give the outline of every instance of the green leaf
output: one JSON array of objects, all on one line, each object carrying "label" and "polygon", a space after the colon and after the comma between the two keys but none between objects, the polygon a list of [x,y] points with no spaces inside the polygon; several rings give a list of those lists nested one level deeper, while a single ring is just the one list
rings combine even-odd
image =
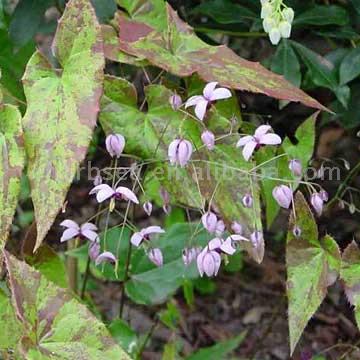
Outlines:
[{"label": "green leaf", "polygon": [[179,310],[174,301],[169,301],[167,304],[167,308],[159,313],[159,317],[161,322],[167,326],[170,330],[176,331],[178,325],[181,319],[181,314]]},{"label": "green leaf", "polygon": [[[167,2],[166,4],[161,0],[138,0],[130,2],[120,0],[119,4],[129,12],[131,19],[120,13],[118,17],[120,31],[119,36],[119,47],[123,52],[142,59],[147,59],[150,63],[176,75],[183,77],[196,73],[206,82],[217,81],[222,85],[230,88],[265,94],[280,99],[291,101],[299,101],[310,107],[325,109],[319,103],[295,87],[278,75],[269,71],[258,63],[245,60],[236,55],[232,50],[225,46],[211,46],[205,43],[195,35],[191,27],[181,20],[177,14]],[[141,11],[137,11],[141,4]]]},{"label": "green leaf", "polygon": [[[318,238],[318,231],[317,226],[311,211],[305,199],[301,193],[297,193],[295,199],[295,211],[291,214],[289,230],[287,238],[286,258],[287,276],[288,313],[289,321],[290,343],[291,354],[293,353],[296,345],[306,325],[322,302],[326,295],[328,286],[334,283],[339,274],[341,261],[339,249],[334,239],[327,235],[321,242]],[[296,225],[301,229],[301,233],[300,237],[294,237],[293,230]],[[296,213],[296,220],[293,214]]]},{"label": "green leaf", "polygon": [[56,56],[62,67],[61,71],[52,68],[47,59],[38,51],[33,55],[28,64],[23,80],[28,106],[23,121],[25,137],[25,145],[29,161],[28,174],[31,185],[31,191],[37,225],[37,237],[35,250],[39,247],[55,218],[65,198],[67,190],[76,172],[77,166],[85,157],[88,145],[96,122],[102,88],[104,60],[102,49],[101,29],[98,23],[93,9],[87,0],[71,0],[67,6],[56,33],[53,46]]},{"label": "green leaf", "polygon": [[197,6],[193,11],[194,14],[199,14],[206,15],[210,17],[217,22],[221,24],[230,24],[243,23],[248,24],[258,18],[258,14],[255,13],[248,8],[240,5],[236,4],[229,0],[211,0],[213,1],[208,1]]},{"label": "green leaf", "polygon": [[318,26],[329,25],[336,25],[343,26],[349,24],[349,16],[346,10],[340,6],[332,5],[317,5],[310,9],[304,12],[296,15],[293,24],[295,26],[312,25]]},{"label": "green leaf", "polygon": [[135,353],[139,345],[138,341],[139,341],[137,336],[135,332],[126,322],[121,319],[115,319],[109,324],[108,329],[112,336],[122,348],[126,350],[127,353],[131,355]]},{"label": "green leaf", "polygon": [[2,330],[9,322],[14,323],[14,327],[20,328],[21,338],[16,344],[16,348],[25,358],[30,360],[59,358],[69,360],[83,358],[90,359],[128,359],[127,355],[114,341],[103,324],[96,319],[87,308],[76,300],[64,289],[60,288],[25,263],[18,260],[5,251],[6,266],[8,271],[13,304],[17,317],[7,318],[0,316]]},{"label": "green leaf", "polygon": [[280,44],[277,48],[276,52],[272,58],[271,65],[271,70],[278,74],[282,75],[295,86],[299,87],[301,83],[301,77],[300,64],[298,59],[294,51],[287,40],[283,39]]},{"label": "green leaf", "polygon": [[4,14],[3,5],[3,0],[0,0],[0,30],[5,29],[6,29],[6,23]]},{"label": "green leaf", "polygon": [[360,0],[350,0],[354,7],[358,13],[359,15],[360,13]]},{"label": "green leaf", "polygon": [[96,14],[98,18],[101,23],[105,23],[114,17],[115,11],[116,13],[117,8],[115,0],[91,0],[91,2],[96,12]]},{"label": "green leaf", "polygon": [[360,75],[360,69],[359,65],[360,59],[360,48],[356,48],[352,50],[348,53],[348,54],[343,60],[340,66],[340,84],[344,85],[345,84],[351,81],[356,78]]},{"label": "green leaf", "polygon": [[14,43],[20,46],[22,46],[34,37],[37,32],[41,22],[44,16],[45,11],[54,3],[54,0],[20,0],[16,7],[14,12],[10,23],[9,30],[10,36]]},{"label": "green leaf", "polygon": [[21,115],[18,109],[12,105],[4,105],[0,103],[0,192],[0,258],[7,239],[12,222],[20,191],[20,187],[21,177],[25,159],[25,154],[23,146],[23,133],[21,123]]},{"label": "green leaf", "polygon": [[225,359],[227,355],[236,349],[244,340],[246,336],[246,330],[237,336],[231,339],[220,342],[210,347],[201,349],[195,353],[187,357],[186,360],[214,360]]}]

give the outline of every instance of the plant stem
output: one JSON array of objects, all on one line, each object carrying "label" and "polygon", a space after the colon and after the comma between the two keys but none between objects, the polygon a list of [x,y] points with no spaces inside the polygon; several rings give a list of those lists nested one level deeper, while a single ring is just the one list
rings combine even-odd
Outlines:
[{"label": "plant stem", "polygon": [[[71,290],[75,293],[77,293],[77,259],[71,256],[68,256],[66,261],[67,265],[67,269],[69,276],[69,286]],[[69,240],[67,243],[67,249],[68,251],[72,250],[76,248],[77,239],[72,239],[74,240]]]},{"label": "plant stem", "polygon": [[122,318],[124,306],[125,298],[125,285],[127,281],[129,278],[129,267],[131,256],[132,249],[132,245],[130,242],[126,260],[125,269],[124,279],[122,283],[121,284],[121,294],[119,312],[119,318]]},{"label": "plant stem", "polygon": [[157,325],[158,325],[159,319],[157,316],[152,326],[146,336],[146,337],[143,342],[138,352],[137,357],[137,358],[141,358],[141,356],[152,335],[154,331],[155,330]]}]

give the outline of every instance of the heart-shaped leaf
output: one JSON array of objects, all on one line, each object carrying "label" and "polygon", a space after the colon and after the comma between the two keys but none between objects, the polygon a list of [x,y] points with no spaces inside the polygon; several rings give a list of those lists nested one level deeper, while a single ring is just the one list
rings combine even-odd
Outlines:
[{"label": "heart-shaped leaf", "polygon": [[104,60],[102,45],[101,29],[96,19],[95,13],[88,0],[71,0],[68,4],[59,24],[55,37],[53,47],[56,56],[62,67],[61,70],[52,68],[48,60],[38,51],[33,55],[28,64],[23,80],[28,106],[23,121],[25,137],[25,146],[29,160],[28,175],[30,180],[32,199],[34,204],[37,227],[37,238],[35,250],[39,247],[47,233],[63,203],[67,190],[75,174],[79,162],[83,160],[96,122],[102,88]]}]

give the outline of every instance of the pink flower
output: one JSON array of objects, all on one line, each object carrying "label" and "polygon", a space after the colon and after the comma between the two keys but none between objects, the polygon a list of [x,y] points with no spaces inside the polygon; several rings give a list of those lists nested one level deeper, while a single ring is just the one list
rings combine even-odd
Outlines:
[{"label": "pink flower", "polygon": [[153,206],[152,207],[152,203],[148,201],[149,202],[145,202],[143,205],[143,208],[146,214],[149,216],[151,215]]},{"label": "pink flower", "polygon": [[69,240],[76,237],[85,238],[89,239],[91,241],[97,241],[98,239],[97,228],[94,224],[90,223],[85,223],[80,226],[75,222],[71,220],[67,219],[60,223],[60,225],[65,227],[68,228],[64,231],[62,236],[60,240],[62,242]]},{"label": "pink flower", "polygon": [[201,251],[201,248],[197,247],[195,248],[187,248],[183,249],[182,256],[185,267],[186,266],[190,265],[191,262],[196,259],[196,258]]},{"label": "pink flower", "polygon": [[201,139],[203,143],[208,149],[209,150],[213,150],[215,146],[215,138],[214,134],[210,131],[207,130],[203,132],[201,136]]},{"label": "pink flower", "polygon": [[243,232],[243,228],[241,224],[235,221],[233,223],[232,221],[231,227],[232,231],[236,234],[241,235]]},{"label": "pink flower", "polygon": [[96,266],[104,262],[116,263],[116,258],[111,252],[107,251],[101,254],[96,258],[95,263]]},{"label": "pink flower", "polygon": [[216,251],[214,250],[210,250],[207,245],[197,257],[197,266],[201,277],[202,277],[204,273],[209,277],[216,276],[219,270],[221,263],[221,258],[220,254]]},{"label": "pink flower", "polygon": [[216,226],[215,233],[217,236],[221,236],[222,234],[225,230],[225,225],[223,221],[224,220],[218,220]]},{"label": "pink flower", "polygon": [[319,216],[322,214],[324,203],[323,196],[319,193],[313,193],[310,200],[311,204]]},{"label": "pink flower", "polygon": [[162,227],[156,226],[150,226],[143,229],[139,232],[134,233],[131,238],[131,242],[134,246],[138,247],[143,241],[144,240],[150,240],[150,235],[153,234],[159,233],[163,233],[166,231],[161,228]]},{"label": "pink flower", "polygon": [[161,250],[157,248],[153,248],[155,249],[151,249],[148,253],[148,256],[149,260],[157,266],[159,267],[163,266],[163,256]]},{"label": "pink flower", "polygon": [[170,197],[168,191],[163,187],[161,187],[159,191],[160,196],[163,202],[163,209],[166,214],[169,214],[171,211],[170,201]]},{"label": "pink flower", "polygon": [[273,133],[268,133],[272,128],[268,125],[260,125],[256,130],[253,136],[249,135],[240,138],[236,146],[239,147],[243,147],[242,153],[246,161],[248,161],[252,155],[254,151],[261,147],[263,145],[278,145],[282,142],[281,138],[277,135]]},{"label": "pink flower", "polygon": [[117,156],[115,157],[119,158],[123,151],[125,146],[125,141],[124,137],[120,134],[111,134],[106,137],[106,142],[105,140],[106,148],[107,150],[111,157]]},{"label": "pink flower", "polygon": [[91,242],[88,249],[88,253],[91,260],[95,261],[98,257],[100,253],[100,243],[95,241],[96,242]]},{"label": "pink flower", "polygon": [[205,229],[211,233],[215,232],[217,223],[217,216],[212,212],[206,212],[201,218],[202,223]]},{"label": "pink flower", "polygon": [[289,161],[289,168],[293,174],[294,175],[298,177],[301,177],[302,175],[302,166],[300,160],[296,159],[293,159]]},{"label": "pink flower", "polygon": [[100,203],[110,198],[113,198],[117,200],[128,200],[134,202],[135,204],[139,204],[139,202],[135,194],[129,189],[121,186],[116,188],[115,190],[108,185],[106,184],[101,184],[99,185],[94,187],[89,193],[90,194],[96,194],[96,198],[99,203]]},{"label": "pink flower", "polygon": [[274,198],[280,206],[287,209],[289,208],[292,201],[292,191],[288,186],[284,185],[279,185],[281,186],[276,186],[273,190],[272,194]]},{"label": "pink flower", "polygon": [[182,167],[184,167],[190,159],[193,151],[192,145],[188,140],[180,139],[176,139],[170,143],[168,150],[168,156],[171,164],[178,164]]},{"label": "pink flower", "polygon": [[223,88],[219,88],[215,89],[218,83],[216,82],[210,82],[205,86],[203,91],[203,95],[198,95],[190,97],[186,102],[185,109],[192,106],[195,106],[195,113],[198,119],[202,121],[205,115],[208,105],[217,100],[230,98],[232,95],[229,89]]},{"label": "pink flower", "polygon": [[327,192],[325,190],[321,190],[319,193],[319,195],[325,203],[326,202],[329,200],[329,196]]},{"label": "pink flower", "polygon": [[181,106],[182,105],[182,101],[181,97],[177,94],[174,94],[169,98],[169,102],[171,106],[174,111],[178,110]]}]

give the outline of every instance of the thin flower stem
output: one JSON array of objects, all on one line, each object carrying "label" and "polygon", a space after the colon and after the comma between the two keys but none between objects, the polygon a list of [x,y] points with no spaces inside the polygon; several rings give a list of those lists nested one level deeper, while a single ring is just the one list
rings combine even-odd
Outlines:
[{"label": "thin flower stem", "polygon": [[271,162],[278,159],[288,155],[285,153],[282,154],[278,155],[273,158],[270,159],[254,167],[250,170],[250,172],[254,171]]},{"label": "thin flower stem", "polygon": [[138,352],[137,357],[137,358],[141,358],[142,354],[146,347],[150,339],[158,324],[159,320],[159,319],[157,316],[152,326],[147,334],[145,339],[144,340]]}]

